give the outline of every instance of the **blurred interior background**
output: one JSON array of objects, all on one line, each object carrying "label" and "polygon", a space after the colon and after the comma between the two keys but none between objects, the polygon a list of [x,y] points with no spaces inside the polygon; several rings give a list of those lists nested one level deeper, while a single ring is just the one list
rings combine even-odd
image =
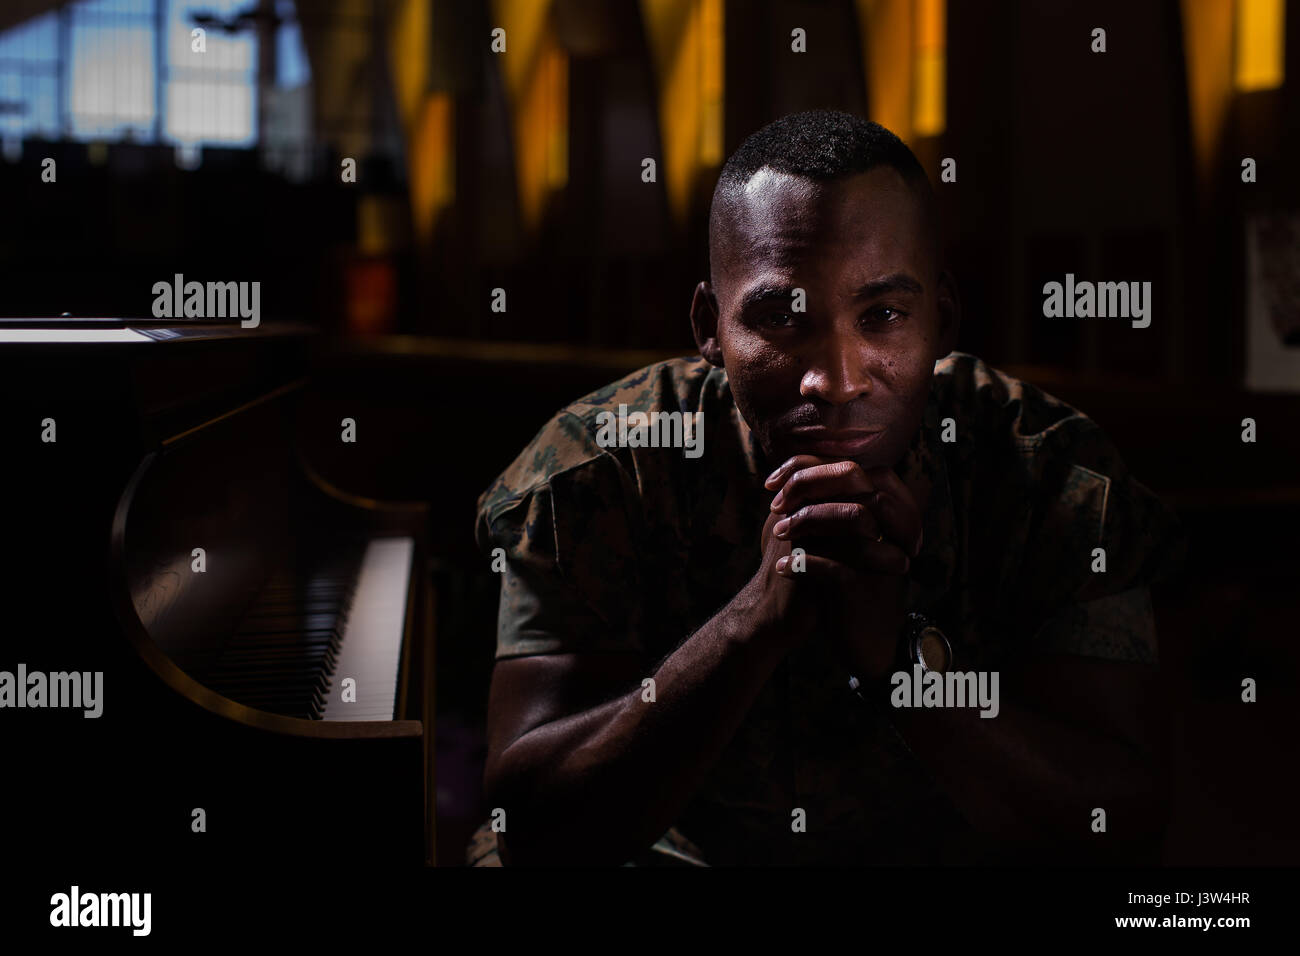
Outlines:
[{"label": "blurred interior background", "polygon": [[[706,214],[718,167],[746,135],[785,112],[839,108],[875,119],[904,138],[931,173],[943,214],[944,245],[965,305],[960,347],[1080,407],[1111,433],[1135,475],[1179,510],[1195,540],[1185,585],[1171,591],[1160,624],[1182,742],[1169,863],[1294,862],[1299,845],[1283,798],[1294,775],[1269,749],[1267,721],[1294,722],[1296,542],[1300,542],[1300,178],[1300,9],[1281,0],[1063,0],[1057,3],[903,0],[7,0],[0,12],[0,316],[151,316],[153,283],[172,278],[261,281],[263,321],[306,320],[323,332],[299,426],[321,472],[353,494],[428,502],[438,601],[438,860],[454,865],[486,809],[479,791],[486,692],[494,641],[496,581],[472,543],[474,500],[556,408],[649,361],[694,351],[686,314],[694,284],[707,276]],[[1042,284],[1065,275],[1153,283],[1152,325],[1042,318]],[[1276,676],[1254,710],[1239,703],[1240,676]],[[363,446],[339,445],[335,423],[345,414],[366,422]],[[1241,442],[1242,418],[1257,420],[1258,443]],[[956,182],[940,182],[942,159],[956,159]],[[56,183],[42,182],[44,159],[56,159]],[[1092,52],[1096,27],[1106,30],[1105,53]],[[505,29],[505,52],[492,51],[494,29]],[[505,289],[506,310],[493,310],[493,289]],[[655,159],[655,181],[643,180],[643,159]]]}]

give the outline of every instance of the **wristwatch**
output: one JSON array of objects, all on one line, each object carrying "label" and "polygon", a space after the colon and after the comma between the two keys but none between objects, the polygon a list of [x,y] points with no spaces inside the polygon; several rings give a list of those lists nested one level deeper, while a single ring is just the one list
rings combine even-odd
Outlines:
[{"label": "wristwatch", "polygon": [[953,668],[953,649],[947,637],[934,621],[919,612],[912,612],[908,614],[901,645],[902,667],[910,670],[914,664],[921,664],[923,671],[934,671],[942,675]]},{"label": "wristwatch", "polygon": [[[951,644],[947,637],[934,621],[921,612],[908,612],[900,638],[893,672],[904,671],[910,675],[915,665],[920,664],[923,673],[931,670],[942,675],[953,668],[953,652]],[[849,676],[849,688],[866,702],[861,689],[863,684],[856,676]],[[881,683],[888,684],[891,674],[886,674]],[[873,694],[873,700],[884,696],[880,694]]]}]

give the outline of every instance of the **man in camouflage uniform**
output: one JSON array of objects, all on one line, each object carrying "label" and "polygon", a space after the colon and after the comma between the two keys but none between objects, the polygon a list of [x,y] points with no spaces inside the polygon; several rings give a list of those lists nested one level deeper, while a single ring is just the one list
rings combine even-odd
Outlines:
[{"label": "man in camouflage uniform", "polygon": [[[722,169],[710,216],[710,281],[698,284],[690,313],[701,356],[656,363],[575,402],[555,415],[480,499],[476,535],[485,555],[505,553],[485,784],[506,828],[481,827],[469,851],[470,863],[901,863],[1150,858],[1160,845],[1162,741],[1154,704],[1156,641],[1149,586],[1176,573],[1187,543],[1176,517],[1130,474],[1101,428],[1074,408],[955,349],[960,313],[952,278],[940,265],[930,186],[910,150],[885,129],[845,114],[817,112],[787,116],[750,137]],[[969,707],[903,709],[889,704],[908,612],[921,612],[951,643],[949,670],[1000,674],[1000,707],[991,720]],[[658,412],[684,415],[674,448],[636,428]]]}]

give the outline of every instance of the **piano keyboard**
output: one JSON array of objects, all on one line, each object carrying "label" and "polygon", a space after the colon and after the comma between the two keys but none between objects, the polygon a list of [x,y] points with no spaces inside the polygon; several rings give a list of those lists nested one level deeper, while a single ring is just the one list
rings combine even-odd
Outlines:
[{"label": "piano keyboard", "polygon": [[[411,579],[414,541],[410,538],[386,538],[330,549],[323,558],[310,549],[311,565],[298,571],[278,571],[259,592],[218,660],[197,679],[213,690],[246,706],[289,716],[331,720],[394,720],[407,595]],[[342,679],[355,678],[355,703],[342,701]]]},{"label": "piano keyboard", "polygon": [[[326,693],[322,720],[392,720],[396,709],[402,639],[412,567],[414,540],[408,537],[371,540],[368,544],[343,632],[341,646]],[[349,677],[355,679],[355,703],[342,700],[341,681]]]}]

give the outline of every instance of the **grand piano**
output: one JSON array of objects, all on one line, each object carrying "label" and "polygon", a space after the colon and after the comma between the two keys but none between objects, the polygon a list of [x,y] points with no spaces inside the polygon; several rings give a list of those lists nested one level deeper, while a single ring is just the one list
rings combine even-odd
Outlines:
[{"label": "grand piano", "polygon": [[0,385],[6,552],[0,670],[103,672],[103,716],[89,720],[78,710],[0,709],[7,795],[7,855],[66,861],[69,871],[159,863],[241,868],[433,863],[434,598],[427,556],[426,503],[373,501],[337,487],[314,465],[297,429],[315,336],[310,328],[288,324],[152,323],[105,320],[21,321],[0,321]]}]

